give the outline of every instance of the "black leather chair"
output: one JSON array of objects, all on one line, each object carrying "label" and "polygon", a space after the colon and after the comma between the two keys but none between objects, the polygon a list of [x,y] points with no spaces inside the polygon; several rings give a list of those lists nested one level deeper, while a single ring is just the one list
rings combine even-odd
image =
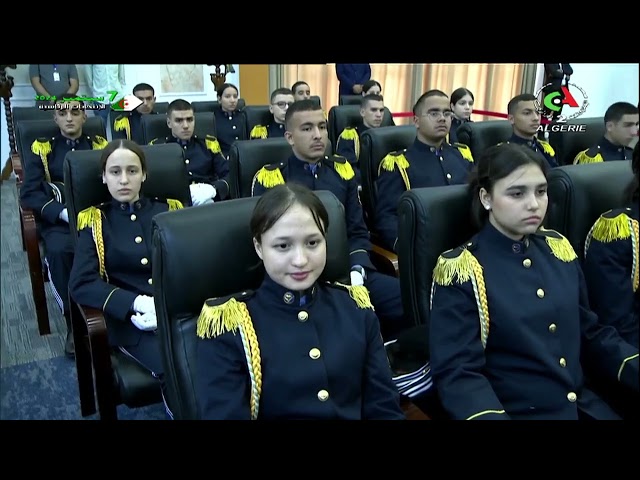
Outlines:
[{"label": "black leather chair", "polygon": [[457,134],[458,138],[458,142],[467,145],[470,149],[474,159],[478,159],[485,150],[489,147],[509,140],[513,132],[511,124],[508,120],[489,120],[491,121],[473,122],[467,122],[458,127]]},{"label": "black leather chair", "polygon": [[[292,149],[285,138],[273,138],[237,141],[232,146],[229,155],[229,174],[230,198],[235,198],[250,197],[252,194],[251,190],[253,178],[260,168],[267,164],[280,162],[288,159],[292,154]],[[325,154],[330,155],[332,145],[328,144]]]},{"label": "black leather chair", "polygon": [[[213,112],[215,108],[219,106],[219,101],[195,101],[191,103],[195,112]],[[238,107],[237,105],[238,110],[243,110],[247,104],[243,98],[239,98],[238,101]]]},{"label": "black leather chair", "polygon": [[309,100],[313,101],[317,106],[321,107],[321,99],[320,97],[316,95],[317,96],[310,96]]},{"label": "black leather chair", "polygon": [[[167,119],[166,115],[147,115],[142,118],[142,123],[143,135],[145,144],[148,144],[155,139],[163,139],[171,135],[171,131],[167,125]],[[213,112],[194,112],[195,124],[194,134],[200,138],[204,138],[208,135],[216,136],[216,124]]]},{"label": "black leather chair", "polygon": [[248,105],[243,110],[245,114],[247,138],[249,138],[251,131],[255,126],[260,125],[265,126],[273,122],[273,116],[269,109],[269,105]]},{"label": "black leather chair", "polygon": [[[360,109],[360,105],[346,105],[344,106],[335,106],[330,109],[328,115],[328,135],[334,149],[334,154],[337,143],[337,139],[344,129],[348,127],[357,125],[361,120]],[[384,114],[381,127],[388,126],[396,126],[389,109],[385,106]]]},{"label": "black leather chair", "polygon": [[[42,261],[46,253],[39,240],[37,213],[23,206],[19,200],[19,213],[20,217],[24,250],[26,250],[32,289],[32,294],[36,311],[38,327],[40,335],[45,335],[51,333],[44,283],[48,281],[48,272]],[[21,121],[17,137],[18,152],[22,152],[22,167],[24,172],[27,155],[31,155],[31,145],[36,139],[41,137],[50,138],[60,133],[60,129],[51,117],[53,113],[49,113],[50,118],[42,120],[25,120]],[[90,136],[99,135],[106,138],[106,134],[102,120],[97,117],[88,117],[83,127],[83,133]]]},{"label": "black leather chair", "polygon": [[586,118],[578,117],[567,122],[566,125],[586,125],[585,131],[569,132],[550,132],[548,141],[554,148],[559,165],[568,165],[573,164],[575,157],[579,152],[594,146],[598,144],[605,132],[604,117],[598,117]]},{"label": "black leather chair", "polygon": [[[76,353],[76,362],[82,415],[87,416],[96,413],[96,404],[101,419],[117,419],[116,407],[121,404],[134,408],[162,401],[159,383],[150,373],[119,350],[108,346],[107,326],[102,311],[80,305],[70,300],[73,331]],[[73,232],[77,232],[77,214],[84,209],[111,199],[107,186],[103,184],[100,158],[102,151],[75,151],[68,154],[64,163],[65,189],[70,225]],[[175,198],[187,206],[191,204],[187,172],[182,148],[176,144],[141,146],[147,158],[147,179],[143,186],[143,194],[150,197]],[[77,234],[72,237],[77,242]]]},{"label": "black leather chair", "polygon": [[627,161],[612,161],[592,164],[578,165],[568,165],[555,168],[550,171],[548,178],[548,190],[549,204],[544,225],[548,228],[556,230],[567,237],[581,261],[584,257],[584,248],[587,235],[594,223],[601,214],[611,209],[626,207],[624,195],[625,188],[633,178],[630,159]]},{"label": "black leather chair", "polygon": [[[405,332],[403,341],[412,351],[422,350],[425,358],[429,359],[429,328],[432,275],[438,258],[443,252],[461,245],[477,233],[470,220],[471,195],[467,185],[453,185],[444,187],[416,188],[404,193],[399,204],[399,231],[397,247],[400,269],[400,279],[403,305],[405,314],[410,316],[417,327]],[[435,388],[433,388],[414,402],[433,420],[448,418],[438,398]]]},{"label": "black leather chair", "polygon": [[161,115],[165,115],[168,109],[168,107],[170,102],[156,102],[154,106],[154,111]]},{"label": "black leather chair", "polygon": [[362,101],[363,97],[362,95],[341,95],[339,99],[339,104],[340,106],[345,105],[355,105],[360,106]]},{"label": "black leather chair", "polygon": [[[167,212],[154,217],[153,283],[157,309],[158,329],[166,375],[167,401],[175,419],[189,420],[198,419],[197,397],[194,391],[196,330],[197,319],[207,298],[225,296],[259,287],[265,273],[253,248],[249,225],[250,219],[258,198],[242,198],[203,206],[179,212]],[[318,195],[328,209],[330,221],[327,240],[327,262],[322,280],[345,282],[349,274],[348,245],[342,204],[330,192],[318,191]]]}]

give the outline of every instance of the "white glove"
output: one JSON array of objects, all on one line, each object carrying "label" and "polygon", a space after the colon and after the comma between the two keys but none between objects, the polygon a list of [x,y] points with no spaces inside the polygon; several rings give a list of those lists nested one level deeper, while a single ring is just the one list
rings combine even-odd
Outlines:
[{"label": "white glove", "polygon": [[151,313],[155,314],[155,305],[153,297],[145,295],[140,295],[135,298],[133,305],[133,309],[134,311],[142,314]]},{"label": "white glove", "polygon": [[65,208],[60,212],[59,217],[60,219],[67,223],[69,223],[68,214],[68,212],[67,208]]},{"label": "white glove", "polygon": [[213,203],[213,199],[217,193],[215,187],[209,184],[200,183],[190,185],[190,191],[192,199],[193,206],[202,205],[208,203]]},{"label": "white glove", "polygon": [[157,329],[157,320],[155,312],[149,312],[144,314],[136,313],[131,318],[132,323],[139,329],[143,331],[152,331]]},{"label": "white glove", "polygon": [[350,273],[351,285],[354,286],[359,286],[364,285],[364,279],[361,273],[357,271],[351,271]]}]

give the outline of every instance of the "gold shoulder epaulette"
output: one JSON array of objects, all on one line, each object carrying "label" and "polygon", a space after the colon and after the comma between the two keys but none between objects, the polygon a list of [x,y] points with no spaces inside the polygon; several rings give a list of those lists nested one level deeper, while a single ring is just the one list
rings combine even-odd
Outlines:
[{"label": "gold shoulder epaulette", "polygon": [[253,294],[252,290],[243,292],[223,297],[219,297],[207,299],[204,303],[197,324],[197,335],[201,338],[211,338],[219,336],[226,332],[235,332],[239,326],[243,325],[245,320],[250,318],[246,305],[244,301],[249,299]]},{"label": "gold shoulder epaulette", "polygon": [[359,138],[358,131],[353,127],[346,127],[341,133],[339,137],[340,138],[346,140],[355,140]]},{"label": "gold shoulder epaulette", "polygon": [[131,128],[129,118],[129,116],[125,114],[122,114],[115,118],[113,129],[116,131],[125,131],[127,139],[131,140]]},{"label": "gold shoulder epaulette", "polygon": [[343,284],[339,282],[326,282],[328,286],[340,289],[348,292],[350,297],[354,300],[357,306],[362,309],[368,309],[375,310],[373,304],[371,303],[369,291],[364,285],[349,285]]},{"label": "gold shoulder epaulette", "polygon": [[583,164],[600,163],[604,161],[601,152],[600,146],[596,146],[585,150],[578,153],[574,159],[574,164]]},{"label": "gold shoulder epaulette", "polygon": [[252,420],[258,419],[262,382],[261,356],[257,336],[245,301],[251,297],[254,292],[243,292],[232,296],[210,299],[205,301],[198,319],[196,332],[198,337],[204,339],[215,338],[227,332],[240,332],[251,384],[250,407]]},{"label": "gold shoulder epaulette", "polygon": [[537,233],[540,235],[544,236],[545,240],[554,256],[564,262],[570,262],[577,259],[577,255],[569,240],[557,231],[540,227]]},{"label": "gold shoulder epaulette", "polygon": [[92,140],[91,145],[92,143],[92,149],[95,150],[101,150],[105,148],[108,144],[109,143],[106,138],[103,137],[99,135],[95,135]]},{"label": "gold shoulder epaulette", "polygon": [[184,207],[183,203],[180,201],[176,199],[164,198],[155,197],[155,200],[160,202],[167,203],[169,207],[169,211],[173,211],[183,209]]},{"label": "gold shoulder epaulette", "polygon": [[259,170],[255,175],[254,182],[256,181],[266,188],[271,188],[285,183],[281,170],[286,164],[282,162],[278,162],[280,163],[275,163],[266,165]]},{"label": "gold shoulder epaulette", "polygon": [[406,171],[410,166],[410,165],[405,155],[406,149],[398,151],[391,152],[386,155],[380,163],[378,167],[378,175],[379,177],[383,169],[390,172],[393,172],[397,166],[399,172],[405,185],[407,191],[411,189],[408,175]]},{"label": "gold shoulder epaulette", "polygon": [[453,146],[458,149],[464,159],[472,163],[474,162],[474,160],[470,149],[467,145],[460,143],[457,142],[452,145]]},{"label": "gold shoulder epaulette", "polygon": [[219,143],[216,137],[211,135],[207,134],[205,140],[205,144],[208,150],[209,149],[213,154],[221,153],[221,148]]},{"label": "gold shoulder epaulette", "polygon": [[325,156],[325,160],[328,160],[340,177],[344,180],[350,180],[355,177],[355,173],[352,167],[347,158],[339,155],[334,155],[330,157]]},{"label": "gold shoulder epaulette", "polygon": [[45,137],[40,137],[33,142],[31,146],[31,151],[36,155],[40,157],[44,168],[45,178],[47,182],[51,182],[50,172],[48,166],[48,156],[52,151],[52,142],[55,137],[50,139]]},{"label": "gold shoulder epaulette", "polygon": [[102,204],[98,207],[94,206],[85,209],[78,213],[77,220],[77,230],[80,231],[88,227],[92,228],[94,243],[96,247],[96,252],[98,257],[100,276],[106,279],[105,252],[102,231],[102,220],[103,212],[99,209],[106,204]]},{"label": "gold shoulder epaulette", "polygon": [[482,275],[482,268],[478,261],[469,249],[474,247],[473,242],[469,242],[461,246],[442,253],[438,259],[433,272],[433,282],[442,286],[449,286],[455,283],[462,284],[472,280],[476,273]]},{"label": "gold shoulder epaulette", "polygon": [[555,151],[551,145],[546,141],[542,140],[538,140],[538,142],[542,147],[544,152],[549,155],[553,157],[555,156]]},{"label": "gold shoulder epaulette", "polygon": [[592,238],[601,242],[609,243],[618,240],[624,240],[630,238],[632,233],[632,224],[630,214],[631,209],[620,209],[610,210],[601,215],[592,227],[590,234]]},{"label": "gold shoulder epaulette", "polygon": [[257,125],[251,130],[250,135],[250,139],[266,139],[268,136],[267,126]]}]

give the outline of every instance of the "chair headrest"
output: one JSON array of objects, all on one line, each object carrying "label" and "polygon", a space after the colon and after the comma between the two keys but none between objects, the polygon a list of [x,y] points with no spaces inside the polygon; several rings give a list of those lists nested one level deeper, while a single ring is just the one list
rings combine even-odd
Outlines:
[{"label": "chair headrest", "polygon": [[313,101],[317,106],[321,107],[321,100],[320,96],[316,96],[318,95],[314,96],[310,96],[309,100]]},{"label": "chair headrest", "polygon": [[247,128],[247,133],[250,134],[251,130],[257,125],[265,126],[273,121],[273,116],[269,109],[269,105],[247,105],[244,110],[246,116]]},{"label": "chair headrest", "polygon": [[[111,196],[106,185],[102,181],[101,159],[102,151],[98,150],[68,152],[64,164],[65,194],[66,205],[68,209],[70,227],[75,231],[78,213],[84,209],[111,200]],[[185,207],[191,204],[188,174],[184,159],[183,149],[177,144],[168,144],[140,146],[145,154],[147,166],[147,178],[142,187],[142,194],[148,197],[170,198],[180,200]]]},{"label": "chair headrest", "polygon": [[362,197],[363,207],[371,223],[374,221],[374,217],[377,194],[376,182],[379,164],[385,158],[388,153],[405,149],[412,145],[416,137],[416,127],[412,125],[401,125],[369,129],[362,134],[360,140],[360,154],[359,161],[362,174]]},{"label": "chair headrest", "polygon": [[345,105],[355,105],[360,106],[362,101],[363,96],[361,95],[341,95],[339,99],[339,104],[340,106]]},{"label": "chair headrest", "polygon": [[156,102],[154,106],[154,111],[158,113],[159,114],[166,114],[167,110],[168,110],[169,102]]},{"label": "chair headrest", "polygon": [[432,280],[432,273],[438,258],[443,252],[461,245],[477,232],[470,219],[471,203],[470,191],[468,185],[451,185],[442,187],[418,188],[403,193],[398,206],[399,217],[397,250],[403,301],[403,305],[411,305],[410,314],[414,316],[413,320],[417,324],[428,322],[430,310],[430,295]]},{"label": "chair headrest", "polygon": [[584,247],[587,234],[594,223],[601,214],[611,209],[626,207],[624,195],[626,186],[633,180],[633,174],[630,160],[625,160],[580,165],[568,165],[555,168],[551,170],[548,176],[548,190],[549,202],[545,224],[547,228],[556,230],[567,237],[580,259],[584,257]]},{"label": "chair headrest", "polygon": [[513,132],[512,126],[508,120],[489,120],[491,121],[473,122],[466,122],[458,127],[457,132],[458,142],[468,145],[471,150],[473,157],[477,159],[489,147],[509,140]]},{"label": "chair headrest", "polygon": [[[254,249],[250,231],[250,219],[259,197],[231,200],[182,210],[163,213],[154,217],[153,287],[156,298],[161,298],[169,319],[198,314],[206,298],[225,296],[259,287],[263,279],[264,269]],[[349,275],[348,245],[343,206],[330,191],[316,191],[329,213],[329,228],[327,234],[327,261],[325,270],[321,278],[325,280],[345,282]]]},{"label": "chair headrest", "polygon": [[27,120],[52,120],[55,110],[47,110],[41,109],[37,107],[12,107],[12,118],[15,129],[20,122]]},{"label": "chair headrest", "polygon": [[[292,148],[284,137],[236,141],[231,147],[229,154],[229,181],[231,198],[250,197],[253,178],[258,171],[265,165],[286,161],[293,153]],[[325,155],[330,155],[332,144],[328,143]]]},{"label": "chair headrest", "polygon": [[[17,132],[18,136],[17,140],[19,152],[30,152],[32,143],[37,139],[43,137],[48,139],[60,134],[60,129],[53,119],[53,114],[51,114],[50,120],[25,120],[20,123],[20,128]],[[99,135],[106,139],[106,130],[103,122],[100,117],[88,117],[85,122],[82,130],[84,135],[92,136]]]},{"label": "chair headrest", "polygon": [[584,131],[566,131],[550,132],[548,142],[552,144],[556,152],[556,158],[560,165],[571,165],[579,152],[599,144],[598,143],[605,133],[605,128],[604,117],[594,117],[586,118],[578,117],[567,122],[566,126],[575,125],[585,125]]}]

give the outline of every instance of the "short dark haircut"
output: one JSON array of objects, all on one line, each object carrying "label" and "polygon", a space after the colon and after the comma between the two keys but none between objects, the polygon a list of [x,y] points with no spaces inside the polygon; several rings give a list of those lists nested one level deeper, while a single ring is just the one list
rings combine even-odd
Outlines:
[{"label": "short dark haircut", "polygon": [[440,90],[436,89],[432,89],[422,94],[418,99],[414,105],[413,110],[413,114],[417,116],[421,115],[421,110],[426,100],[427,99],[433,96],[439,96],[449,98],[447,94]]},{"label": "short dark haircut", "polygon": [[384,102],[384,99],[382,95],[376,94],[368,94],[363,97],[361,101],[361,108],[366,108],[367,104],[371,102]]},{"label": "short dark haircut", "polygon": [[638,108],[632,104],[627,102],[617,102],[609,106],[605,113],[604,118],[605,126],[608,121],[619,122],[624,115],[629,115],[638,114]]},{"label": "short dark haircut", "polygon": [[183,99],[177,99],[169,103],[166,114],[169,118],[174,111],[183,111],[194,110],[192,104],[187,101]]},{"label": "short dark haircut", "polygon": [[303,81],[297,81],[292,85],[291,90],[294,93],[294,95],[297,88],[302,85],[305,85],[310,88],[309,84],[307,82]]},{"label": "short dark haircut", "polygon": [[496,182],[505,177],[524,165],[533,164],[538,165],[547,179],[548,165],[543,156],[522,145],[508,143],[504,143],[490,147],[482,153],[474,163],[474,167],[469,178],[469,184],[472,201],[471,213],[473,222],[477,228],[481,228],[487,221],[489,213],[480,202],[479,194],[482,187],[491,194]]},{"label": "short dark haircut", "polygon": [[287,88],[276,88],[271,94],[270,99],[270,103],[273,103],[277,95],[293,95],[293,93],[291,89]]},{"label": "short dark haircut", "polygon": [[134,95],[138,91],[148,90],[152,91],[152,93],[155,97],[155,89],[150,85],[146,83],[139,83],[134,87],[132,91]]},{"label": "short dark haircut", "polygon": [[298,112],[311,111],[315,111],[322,110],[321,106],[317,104],[314,100],[308,99],[298,101],[294,102],[287,110],[285,114],[285,127],[288,131],[289,127],[290,121],[294,114]]},{"label": "short dark haircut", "polygon": [[329,227],[329,217],[325,206],[315,193],[306,186],[294,182],[290,182],[271,188],[261,195],[254,209],[250,222],[251,236],[260,243],[262,235],[270,229],[292,206],[297,204],[309,209],[317,226],[324,237]]},{"label": "short dark haircut", "polygon": [[514,97],[510,100],[508,104],[507,109],[508,114],[513,115],[518,107],[519,103],[523,102],[532,101],[536,101],[537,97],[532,94],[526,93],[524,94],[520,94]]}]

